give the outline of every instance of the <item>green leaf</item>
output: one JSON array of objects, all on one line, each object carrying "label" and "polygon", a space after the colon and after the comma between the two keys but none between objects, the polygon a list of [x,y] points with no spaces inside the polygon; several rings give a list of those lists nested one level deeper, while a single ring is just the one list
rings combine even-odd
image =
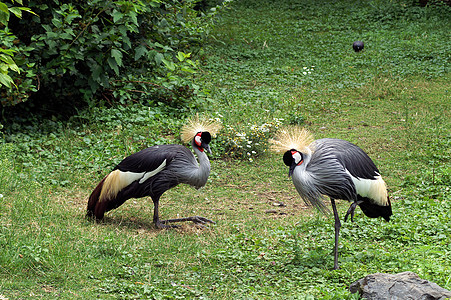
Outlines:
[{"label": "green leaf", "polygon": [[102,72],[103,70],[102,66],[97,64],[92,68],[92,78],[97,81],[97,80]]},{"label": "green leaf", "polygon": [[71,24],[74,19],[82,17],[78,14],[77,10],[76,12],[73,12],[67,15],[65,19],[65,22]]},{"label": "green leaf", "polygon": [[8,7],[4,3],[0,2],[0,23],[6,26],[8,23],[10,14],[9,13]]},{"label": "green leaf", "polygon": [[151,5],[149,6],[156,7],[160,7],[162,1],[158,0],[152,0],[149,4]]},{"label": "green leaf", "polygon": [[165,64],[166,68],[170,70],[170,71],[174,71],[176,67],[175,63],[171,61],[165,60],[167,59],[162,58],[162,62]]},{"label": "green leaf", "polygon": [[138,23],[137,18],[137,14],[135,12],[131,11],[129,14],[129,16],[133,23],[137,26],[139,26]]},{"label": "green leaf", "polygon": [[12,57],[5,55],[0,55],[0,60],[4,61],[6,64],[3,65],[1,69],[3,70],[7,70],[9,69],[18,73],[20,73],[20,69],[19,68],[12,58]]},{"label": "green leaf", "polygon": [[9,75],[1,73],[0,74],[0,83],[9,88],[11,88],[11,83],[14,84],[12,79]]},{"label": "green leaf", "polygon": [[112,49],[111,52],[111,56],[115,59],[116,63],[118,66],[122,66],[122,56],[123,58],[122,52],[116,49]]},{"label": "green leaf", "polygon": [[21,11],[25,11],[37,16],[37,14],[33,12],[30,8],[26,7],[18,7]]},{"label": "green leaf", "polygon": [[116,60],[111,58],[110,56],[107,60],[108,63],[110,67],[116,74],[117,75],[119,75],[119,70]]},{"label": "green leaf", "polygon": [[55,18],[54,17],[51,21],[53,25],[57,28],[61,28],[62,26],[62,21],[59,19]]},{"label": "green leaf", "polygon": [[187,72],[190,73],[196,73],[196,71],[191,68],[184,66],[185,67],[181,67],[181,71]]},{"label": "green leaf", "polygon": [[155,58],[154,58],[156,63],[159,65],[163,62],[164,57],[163,54],[159,53],[158,52],[155,56]]},{"label": "green leaf", "polygon": [[9,14],[8,6],[2,2],[0,2],[0,11],[5,13],[6,14],[10,15]]},{"label": "green leaf", "polygon": [[123,15],[124,14],[116,10],[114,11],[113,12],[113,22],[116,23],[121,19],[122,19]]},{"label": "green leaf", "polygon": [[5,55],[1,54],[3,55],[0,55],[0,60],[4,62],[9,65],[11,64],[15,64],[14,60],[10,57],[12,56]]},{"label": "green leaf", "polygon": [[10,7],[9,10],[11,12],[17,17],[20,18],[22,18],[22,10],[20,8],[16,7]]},{"label": "green leaf", "polygon": [[184,53],[179,51],[177,54],[176,58],[177,56],[177,58],[180,62],[184,61],[186,56],[185,55]]},{"label": "green leaf", "polygon": [[143,45],[138,46],[135,50],[135,55],[134,57],[135,61],[139,60],[142,56],[146,55],[147,51],[147,48]]},{"label": "green leaf", "polygon": [[17,50],[13,49],[6,49],[0,48],[0,53],[6,54],[8,56],[14,56],[15,53],[18,52]]}]

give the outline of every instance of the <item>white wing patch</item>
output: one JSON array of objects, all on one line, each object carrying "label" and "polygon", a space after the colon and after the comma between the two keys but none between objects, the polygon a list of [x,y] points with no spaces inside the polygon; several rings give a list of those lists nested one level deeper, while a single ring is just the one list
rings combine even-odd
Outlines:
[{"label": "white wing patch", "polygon": [[383,206],[389,206],[388,199],[388,195],[386,185],[384,181],[379,174],[375,179],[369,179],[357,178],[351,175],[351,174],[347,169],[346,171],[351,178],[355,186],[357,194],[363,197],[369,198],[376,204]]},{"label": "white wing patch", "polygon": [[141,184],[151,177],[162,171],[166,165],[166,158],[159,167],[152,171],[148,172],[144,172],[136,173],[128,171],[129,172],[123,172],[119,170],[116,170],[110,173],[105,180],[99,199],[99,201],[103,201],[105,199],[113,198],[124,188],[129,185],[133,182],[139,180],[140,185]]},{"label": "white wing patch", "polygon": [[155,175],[164,169],[166,165],[166,159],[165,159],[160,166],[156,169],[150,172],[146,172],[142,178],[141,178],[139,182],[140,184],[144,183],[147,179]]},{"label": "white wing patch", "polygon": [[100,194],[99,201],[116,197],[116,196],[120,190],[127,186],[134,181],[140,179],[144,174],[144,172],[140,173],[126,172],[122,172],[119,170],[115,170],[109,174],[105,180]]}]

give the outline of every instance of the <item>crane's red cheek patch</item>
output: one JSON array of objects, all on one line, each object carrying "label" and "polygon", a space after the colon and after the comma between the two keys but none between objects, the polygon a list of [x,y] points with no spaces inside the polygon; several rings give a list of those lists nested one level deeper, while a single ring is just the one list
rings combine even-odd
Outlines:
[{"label": "crane's red cheek patch", "polygon": [[198,135],[196,135],[194,139],[195,143],[198,147],[201,147],[202,139],[201,141],[201,137],[198,133]]}]

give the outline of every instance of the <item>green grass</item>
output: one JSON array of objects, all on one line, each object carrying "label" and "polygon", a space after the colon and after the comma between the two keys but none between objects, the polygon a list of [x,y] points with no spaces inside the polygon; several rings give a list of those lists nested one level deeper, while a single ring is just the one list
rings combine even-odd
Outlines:
[{"label": "green grass", "polygon": [[[5,137],[9,144],[0,146],[0,277],[0,299],[54,298],[71,299],[166,299],[183,298],[228,299],[359,299],[347,291],[349,284],[371,273],[411,271],[451,291],[451,204],[450,131],[449,60],[451,52],[449,10],[405,6],[393,1],[348,2],[342,1],[280,1],[276,7],[272,1],[236,1],[218,23],[214,39],[207,45],[197,83],[211,91],[203,109],[212,116],[221,118],[226,129],[213,143],[212,173],[205,188],[198,192],[183,185],[169,191],[161,198],[161,218],[200,215],[213,219],[218,223],[203,231],[188,224],[177,230],[156,230],[151,223],[153,206],[150,199],[131,200],[107,215],[104,224],[95,224],[84,218],[87,198],[97,182],[123,157],[148,145],[178,141],[177,137],[184,117],[170,111],[139,106],[86,111],[68,122],[47,120],[27,126],[10,124]],[[341,231],[339,255],[340,270],[332,271],[333,219],[306,207],[295,191],[280,156],[255,148],[256,153],[232,153],[227,142],[238,132],[246,132],[251,139],[252,127],[270,123],[271,134],[278,125],[275,118],[284,124],[302,124],[314,133],[316,138],[335,137],[350,140],[363,148],[376,162],[388,185],[394,212],[391,222],[369,219],[358,211],[354,223],[344,223]],[[354,54],[351,45],[357,38],[365,41],[365,51]],[[267,137],[256,132],[251,141],[265,144]],[[342,217],[349,204],[341,202],[339,208]]]}]

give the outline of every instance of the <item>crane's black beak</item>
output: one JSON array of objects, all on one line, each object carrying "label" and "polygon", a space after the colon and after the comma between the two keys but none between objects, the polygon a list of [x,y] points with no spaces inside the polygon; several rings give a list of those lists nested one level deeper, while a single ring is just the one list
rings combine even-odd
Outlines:
[{"label": "crane's black beak", "polygon": [[289,169],[289,177],[291,177],[293,173],[295,168],[297,165],[295,161],[293,159],[293,161]]},{"label": "crane's black beak", "polygon": [[203,142],[202,143],[201,145],[204,150],[211,154],[212,153],[210,148],[209,145]]}]

